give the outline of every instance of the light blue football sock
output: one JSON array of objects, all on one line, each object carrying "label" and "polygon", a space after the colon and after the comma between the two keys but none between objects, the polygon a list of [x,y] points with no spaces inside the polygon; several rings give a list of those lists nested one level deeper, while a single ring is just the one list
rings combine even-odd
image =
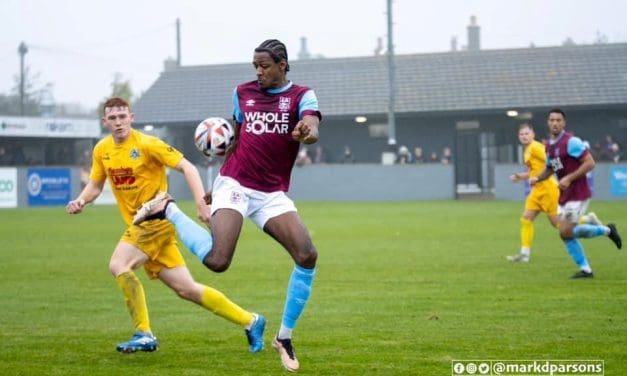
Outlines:
[{"label": "light blue football sock", "polygon": [[211,233],[199,225],[180,210],[174,210],[170,213],[166,212],[166,216],[170,222],[174,225],[179,236],[182,241],[189,250],[202,262],[207,255],[211,252],[213,242]]},{"label": "light blue football sock", "polygon": [[599,236],[606,235],[609,233],[609,229],[607,226],[586,224],[580,224],[575,226],[573,230],[573,235],[577,238],[591,238]]},{"label": "light blue football sock", "polygon": [[310,295],[314,274],[315,276],[315,268],[309,269],[295,265],[289,281],[288,286],[282,321],[282,327],[292,330],[301,314]]},{"label": "light blue football sock", "polygon": [[573,260],[581,269],[586,270],[591,270],[589,265],[582,246],[580,242],[576,239],[570,239],[564,241],[568,252]]}]

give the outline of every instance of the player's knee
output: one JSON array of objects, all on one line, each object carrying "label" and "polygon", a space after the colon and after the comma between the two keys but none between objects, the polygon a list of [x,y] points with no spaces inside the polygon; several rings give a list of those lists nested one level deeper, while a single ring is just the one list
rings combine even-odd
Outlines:
[{"label": "player's knee", "polygon": [[226,271],[229,267],[230,266],[230,262],[223,262],[225,263],[221,263],[214,265],[209,266],[209,268],[213,271],[217,273],[221,273]]},{"label": "player's knee", "polygon": [[560,235],[561,239],[565,241],[568,240],[573,239],[573,236],[572,229],[568,228],[560,228]]},{"label": "player's knee", "polygon": [[203,261],[203,263],[206,267],[215,272],[220,273],[225,271],[229,268],[231,261],[230,259],[223,257],[211,257],[213,254],[209,254]]},{"label": "player's knee", "polygon": [[122,265],[114,260],[111,260],[109,264],[109,270],[113,277],[116,277],[128,270],[125,270]]},{"label": "player's knee", "polygon": [[193,301],[196,295],[197,295],[192,287],[194,286],[179,286],[175,288],[174,289],[175,293],[181,298],[185,300],[188,300]]},{"label": "player's knee", "polygon": [[297,253],[295,259],[296,264],[305,268],[311,268],[315,267],[317,259],[317,251],[314,246],[309,247],[309,248]]}]

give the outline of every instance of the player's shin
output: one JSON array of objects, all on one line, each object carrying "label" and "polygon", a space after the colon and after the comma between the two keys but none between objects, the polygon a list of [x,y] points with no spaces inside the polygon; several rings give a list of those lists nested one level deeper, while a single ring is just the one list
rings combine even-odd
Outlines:
[{"label": "player's shin", "polygon": [[569,240],[564,240],[567,250],[574,262],[578,265],[580,269],[589,272],[591,271],[588,261],[585,255],[584,250],[580,242],[576,239],[567,239]]},{"label": "player's shin", "polygon": [[205,308],[217,315],[229,321],[244,327],[248,325],[253,321],[254,317],[252,313],[245,310],[227,298],[224,294],[217,290],[210,287],[204,286],[200,304]]},{"label": "player's shin", "polygon": [[532,221],[525,218],[521,218],[520,222],[521,226],[521,248],[529,251],[531,247],[534,237],[534,225]]},{"label": "player's shin", "polygon": [[132,319],[135,330],[143,332],[151,333],[147,306],[143,286],[133,271],[128,271],[117,276],[115,279],[119,287],[122,289],[126,304]]},{"label": "player's shin", "polygon": [[591,238],[599,236],[606,235],[609,233],[609,228],[606,226],[600,226],[588,224],[580,224],[575,226],[573,230],[573,235],[577,238]]},{"label": "player's shin", "polygon": [[309,298],[315,273],[315,268],[308,269],[295,265],[289,281],[281,328],[279,334],[278,338],[290,338],[292,329],[295,327],[296,322],[304,310],[305,305]]},{"label": "player's shin", "polygon": [[182,212],[174,205],[169,205],[166,213],[166,217],[175,227],[180,238],[187,248],[202,262],[206,256],[210,253],[213,243],[212,235],[206,229],[202,227]]}]

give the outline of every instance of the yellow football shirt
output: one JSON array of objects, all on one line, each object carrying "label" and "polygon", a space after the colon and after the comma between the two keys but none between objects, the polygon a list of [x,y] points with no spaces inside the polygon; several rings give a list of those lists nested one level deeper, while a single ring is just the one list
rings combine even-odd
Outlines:
[{"label": "yellow football shirt", "polygon": [[[546,154],[544,145],[535,139],[525,148],[524,155],[524,163],[526,166],[530,177],[534,177],[539,175],[543,171],[546,166]],[[534,189],[552,189],[553,187],[557,187],[557,182],[554,176],[551,177],[535,185]]]},{"label": "yellow football shirt", "polygon": [[166,167],[174,168],[183,158],[183,154],[157,137],[147,135],[132,129],[128,139],[120,144],[116,144],[111,135],[100,140],[93,149],[93,161],[90,179],[100,182],[108,179],[115,197],[122,217],[126,224],[130,225],[138,207],[143,203],[153,198],[160,191],[167,191],[167,184]]}]

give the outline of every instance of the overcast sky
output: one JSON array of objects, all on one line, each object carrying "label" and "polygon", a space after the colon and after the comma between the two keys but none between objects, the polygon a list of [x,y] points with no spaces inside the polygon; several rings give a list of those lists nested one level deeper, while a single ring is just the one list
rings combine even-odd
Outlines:
[{"label": "overcast sky", "polygon": [[[301,37],[307,37],[309,53],[329,58],[351,56],[368,56],[373,54],[378,36],[387,39],[386,0],[317,0],[313,1],[193,0],[53,0],[0,0],[0,93],[9,93],[15,85],[19,69],[18,45],[24,40],[29,49],[25,61],[31,72],[40,74],[37,81],[39,87],[51,82],[55,101],[80,103],[87,108],[94,108],[101,99],[109,94],[115,72],[120,72],[124,80],[130,80],[135,93],[139,94],[150,87],[163,69],[163,60],[176,56],[175,20],[180,17],[182,28],[182,65],[216,64],[251,61],[254,48],[264,39],[277,38],[286,43],[291,59],[295,59],[299,50]],[[610,42],[627,42],[627,0],[395,0],[393,4],[395,53],[404,54],[449,51],[451,37],[457,37],[459,47],[466,44],[466,29],[471,15],[475,15],[481,28],[481,49],[524,48],[532,43],[537,47],[561,45],[569,36],[578,44],[593,44],[600,34]]]}]

